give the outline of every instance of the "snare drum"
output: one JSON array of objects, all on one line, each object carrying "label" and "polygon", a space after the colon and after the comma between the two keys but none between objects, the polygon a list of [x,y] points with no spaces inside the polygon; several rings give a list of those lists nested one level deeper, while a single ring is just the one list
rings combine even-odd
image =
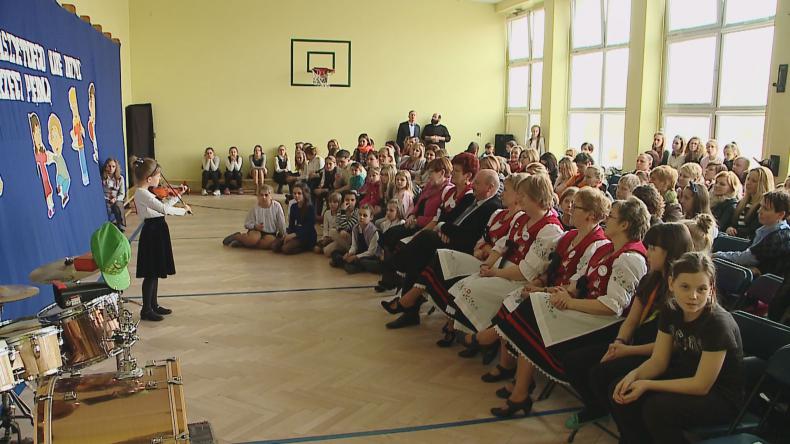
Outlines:
[{"label": "snare drum", "polygon": [[14,350],[21,359],[13,359],[12,368],[22,379],[31,380],[41,377],[56,374],[63,364],[61,357],[59,335],[60,329],[55,326],[44,326],[35,318],[24,318],[19,320],[9,321],[0,324],[0,337],[7,343],[8,347]]},{"label": "snare drum", "polygon": [[116,373],[103,373],[64,378],[58,375],[47,379],[37,388],[35,415],[36,430],[34,444],[51,444],[55,439],[58,444],[109,443],[189,443],[187,418],[178,360],[166,360],[146,366],[142,377],[122,380],[115,379]]},{"label": "snare drum", "polygon": [[0,340],[0,392],[4,392],[13,389],[18,384],[22,382],[17,375],[18,371],[15,371],[14,365],[19,361],[19,353],[13,348],[9,347],[4,340]]},{"label": "snare drum", "polygon": [[63,309],[55,304],[50,305],[38,313],[38,317],[44,321],[60,326],[62,330],[63,352],[66,368],[72,370],[77,370],[104,360],[120,352],[120,348],[116,348],[113,335],[119,328],[119,313],[118,296],[115,292],[95,299],[87,303]]}]

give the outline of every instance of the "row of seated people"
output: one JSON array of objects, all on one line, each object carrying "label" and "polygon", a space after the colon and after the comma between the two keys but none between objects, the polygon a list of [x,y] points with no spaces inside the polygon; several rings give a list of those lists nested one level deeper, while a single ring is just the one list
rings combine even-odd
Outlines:
[{"label": "row of seated people", "polygon": [[[679,223],[659,223],[637,196],[612,202],[599,190],[590,186],[576,191],[568,211],[573,228],[567,231],[554,208],[556,196],[547,174],[517,174],[506,178],[501,208],[496,196],[498,177],[489,170],[469,171],[460,155],[453,159],[453,183],[468,183],[467,188],[455,187],[453,205],[445,205],[433,229],[413,231],[404,228],[383,234],[385,257],[379,291],[395,285],[402,291],[400,297],[381,303],[386,310],[401,317],[386,326],[393,329],[419,324],[419,307],[425,300],[449,318],[438,346],[449,347],[457,335],[466,347],[460,354],[467,357],[488,349],[500,349],[500,364],[481,378],[487,383],[515,379],[515,383],[497,390],[496,395],[506,399],[504,406],[491,409],[495,416],[508,416],[531,409],[535,369],[556,381],[572,385],[585,401],[585,408],[568,419],[566,425],[573,429],[611,412],[618,424],[623,442],[683,442],[682,429],[699,425],[725,424],[733,419],[744,397],[739,375],[742,352],[738,329],[731,315],[716,303],[714,267],[710,259],[711,231],[691,228],[701,220]],[[788,212],[790,196],[780,191],[764,194],[762,217],[765,226],[781,224]]]}]

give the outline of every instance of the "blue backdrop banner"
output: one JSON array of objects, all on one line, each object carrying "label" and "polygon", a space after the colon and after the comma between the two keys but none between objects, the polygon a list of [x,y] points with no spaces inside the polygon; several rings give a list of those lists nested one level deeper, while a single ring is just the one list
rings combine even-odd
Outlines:
[{"label": "blue backdrop banner", "polygon": [[[77,255],[90,251],[90,235],[109,217],[104,199],[100,169],[107,158],[119,159],[121,171],[125,171],[123,142],[120,67],[120,47],[81,19],[63,9],[53,0],[0,0],[0,182],[0,284],[29,284],[28,275],[34,268],[63,257]],[[4,308],[3,319],[29,315],[53,301],[51,287],[41,286],[41,294],[34,298],[8,304]]]}]

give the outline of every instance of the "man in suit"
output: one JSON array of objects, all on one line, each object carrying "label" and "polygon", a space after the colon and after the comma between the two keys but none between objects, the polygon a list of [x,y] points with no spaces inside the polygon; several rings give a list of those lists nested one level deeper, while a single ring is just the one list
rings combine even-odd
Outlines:
[{"label": "man in suit", "polygon": [[[488,221],[494,211],[502,207],[501,202],[496,196],[499,185],[499,176],[492,170],[480,170],[475,177],[472,185],[473,193],[465,196],[456,206],[454,210],[446,215],[442,215],[434,230],[425,230],[419,233],[385,264],[395,271],[405,274],[401,285],[401,289],[410,289],[414,284],[418,275],[432,260],[437,250],[441,248],[454,250],[472,254],[476,241],[483,235]],[[394,329],[419,324],[419,304],[412,307],[407,307],[398,319],[387,324],[387,328]],[[469,153],[463,153],[458,156],[468,155],[473,156]]]},{"label": "man in suit", "polygon": [[431,123],[426,126],[422,134],[422,139],[427,147],[428,144],[437,144],[440,148],[445,149],[445,144],[451,140],[451,137],[447,128],[441,124],[441,113],[434,113],[431,119]]},{"label": "man in suit", "polygon": [[416,112],[412,109],[408,114],[408,120],[400,123],[397,132],[396,140],[402,149],[405,145],[405,139],[412,137],[420,138],[420,125],[416,123]]}]

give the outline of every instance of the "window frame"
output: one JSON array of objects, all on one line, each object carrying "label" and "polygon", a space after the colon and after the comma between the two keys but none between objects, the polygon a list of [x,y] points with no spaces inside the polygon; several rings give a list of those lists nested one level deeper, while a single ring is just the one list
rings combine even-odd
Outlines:
[{"label": "window frame", "polygon": [[[566,122],[568,129],[565,142],[568,147],[578,150],[578,146],[570,147],[570,115],[577,113],[596,113],[599,117],[599,132],[597,140],[588,140],[595,145],[594,155],[596,164],[600,165],[604,158],[603,145],[604,115],[621,113],[625,116],[626,104],[621,107],[605,107],[606,96],[607,52],[623,49],[628,50],[628,61],[631,56],[629,48],[632,36],[630,34],[630,16],[629,20],[629,38],[625,43],[608,44],[608,6],[609,0],[599,0],[601,11],[601,44],[573,49],[573,22],[576,10],[576,1],[571,1],[571,25],[569,43],[567,110]],[[602,52],[600,107],[572,107],[573,57],[577,55],[592,54],[590,53]],[[626,149],[623,145],[623,154]],[[626,135],[623,134],[623,141]]]},{"label": "window frame", "polygon": [[[731,24],[725,24],[725,14],[728,0],[718,0],[717,19],[715,23],[669,31],[670,19],[669,9],[671,1],[685,1],[683,0],[668,0],[664,24],[666,28],[663,52],[664,63],[662,67],[661,106],[660,120],[662,131],[666,124],[666,116],[705,116],[710,118],[709,133],[704,135],[700,134],[688,134],[683,136],[688,138],[695,136],[706,138],[715,138],[718,134],[718,116],[725,115],[766,116],[767,105],[757,106],[724,106],[720,105],[721,81],[721,72],[724,47],[724,35],[735,33],[773,27],[775,33],[775,15]],[[674,43],[698,39],[707,37],[715,37],[715,43],[711,102],[706,104],[675,103],[671,104],[667,103],[668,92],[669,54],[670,45]],[[765,147],[762,143],[761,154],[765,154]],[[675,135],[664,134],[667,138],[671,138]],[[766,95],[770,92],[770,88],[766,88]],[[762,137],[765,138],[765,130]]]},{"label": "window frame", "polygon": [[[509,17],[506,23],[507,34],[505,82],[506,86],[505,91],[505,118],[512,116],[520,116],[525,117],[528,124],[525,134],[519,135],[515,135],[525,140],[528,138],[529,130],[534,117],[538,115],[538,121],[540,121],[541,111],[542,106],[539,100],[536,108],[532,108],[533,66],[537,63],[544,63],[545,53],[538,57],[534,56],[534,50],[535,38],[533,31],[536,12],[542,11],[544,23],[544,45],[545,43],[545,9],[541,6],[520,13]],[[528,42],[529,56],[524,58],[510,60],[511,32],[511,27],[513,22],[524,18],[527,17],[528,23]],[[526,92],[526,105],[518,107],[511,107],[509,103],[510,93],[510,72],[511,68],[518,68],[523,67],[528,68],[528,78]],[[540,69],[540,75],[543,76],[543,69]],[[542,88],[541,90],[541,101],[542,99]]]}]

